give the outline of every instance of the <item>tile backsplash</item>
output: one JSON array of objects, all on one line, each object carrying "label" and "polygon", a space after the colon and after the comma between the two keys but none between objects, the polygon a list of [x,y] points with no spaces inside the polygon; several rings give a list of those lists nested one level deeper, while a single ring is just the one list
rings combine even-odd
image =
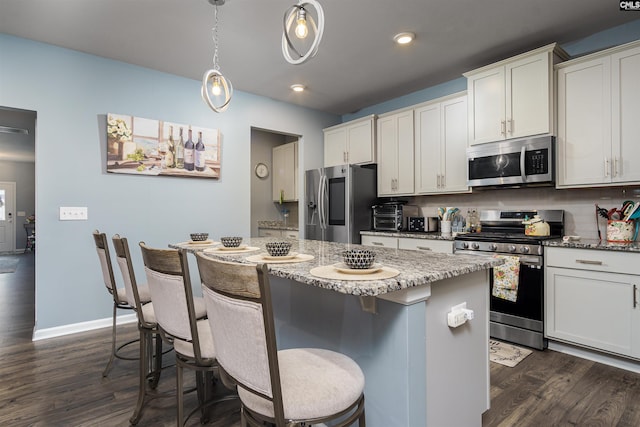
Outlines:
[{"label": "tile backsplash", "polygon": [[[468,209],[484,210],[489,209],[510,209],[514,210],[545,209],[561,209],[565,211],[565,235],[578,235],[584,238],[598,238],[596,225],[595,204],[607,209],[621,207],[625,199],[640,203],[640,187],[616,187],[588,189],[568,189],[558,190],[552,187],[530,188],[498,189],[477,190],[469,194],[408,197],[410,203],[420,206],[422,216],[437,216],[437,207],[442,206],[458,207],[465,217]],[[604,237],[606,230],[606,220],[598,217],[598,225]]]}]

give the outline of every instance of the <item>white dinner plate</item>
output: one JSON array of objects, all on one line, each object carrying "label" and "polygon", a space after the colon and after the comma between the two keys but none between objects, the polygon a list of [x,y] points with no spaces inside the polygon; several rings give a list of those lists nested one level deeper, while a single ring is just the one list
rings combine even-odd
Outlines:
[{"label": "white dinner plate", "polygon": [[299,255],[298,254],[297,252],[290,252],[290,253],[284,256],[272,256],[267,254],[263,254],[262,257],[265,260],[290,260],[295,258]]},{"label": "white dinner plate", "polygon": [[365,269],[357,269],[351,268],[344,263],[339,263],[332,265],[338,272],[346,274],[361,274],[359,275],[368,274],[372,274],[378,272],[382,269],[382,265],[378,263],[374,263],[372,267]]}]

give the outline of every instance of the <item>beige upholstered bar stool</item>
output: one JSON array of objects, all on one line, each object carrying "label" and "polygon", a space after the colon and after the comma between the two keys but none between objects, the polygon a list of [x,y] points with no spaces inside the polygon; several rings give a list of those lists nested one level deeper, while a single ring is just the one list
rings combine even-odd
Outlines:
[{"label": "beige upholstered bar stool", "polygon": [[[140,338],[139,363],[139,389],[137,403],[133,414],[129,420],[132,425],[137,424],[141,417],[143,408],[148,401],[157,397],[164,397],[168,395],[155,392],[161,374],[163,350],[162,340],[160,336],[152,302],[143,303],[143,298],[140,293],[140,288],[145,292],[144,299],[150,299],[150,294],[147,285],[139,286],[136,279],[127,239],[116,234],[112,239],[116,257],[116,261],[122,274],[123,279],[129,304],[135,309],[137,315]],[[200,311],[201,317],[205,317],[204,304],[201,304]]]},{"label": "beige upholstered bar stool", "polygon": [[[116,322],[117,309],[130,310],[134,310],[133,306],[129,304],[129,300],[125,288],[118,288],[116,283],[106,236],[105,234],[95,230],[93,234],[95,244],[100,263],[104,284],[107,290],[112,297],[113,301],[112,330],[112,345],[110,357],[102,375],[103,377],[107,376],[115,358],[126,360],[136,360],[138,357],[129,357],[121,354],[121,350],[125,347],[138,341],[137,339],[126,342],[116,348],[117,335]],[[140,289],[141,302],[150,302],[150,296],[147,289]]]},{"label": "beige upholstered bar stool", "polygon": [[213,399],[214,372],[218,371],[218,366],[209,323],[206,318],[198,320],[191,284],[186,251],[181,251],[170,249],[153,249],[141,241],[140,245],[148,283],[150,290],[156,318],[162,338],[166,341],[173,344],[176,358],[177,406],[177,423],[181,426],[185,422],[183,412],[183,372],[185,368],[196,371],[196,383],[198,394],[199,406],[189,416],[200,408],[202,412],[201,422],[207,422],[207,406],[214,403],[237,398],[237,396],[224,396],[218,399]]},{"label": "beige upholstered bar stool", "polygon": [[214,344],[218,350],[217,356],[222,378],[236,384],[242,404],[242,425],[259,426],[270,423],[280,427],[331,422],[331,426],[349,426],[357,420],[361,427],[365,426],[364,395],[364,375],[357,363],[345,355],[328,350],[313,348],[304,348],[277,350],[273,313],[267,266],[263,264],[255,265],[220,261],[196,254]]}]

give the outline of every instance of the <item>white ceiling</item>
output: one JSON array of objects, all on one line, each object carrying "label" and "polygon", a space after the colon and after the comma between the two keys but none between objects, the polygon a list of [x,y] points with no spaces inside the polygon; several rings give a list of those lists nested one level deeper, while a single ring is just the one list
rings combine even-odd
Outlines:
[{"label": "white ceiling", "polygon": [[[221,72],[233,83],[235,89],[337,114],[352,113],[362,108],[456,78],[466,71],[555,41],[562,44],[639,18],[637,13],[620,12],[618,2],[601,0],[319,0],[324,9],[326,22],[324,36],[317,56],[305,64],[294,66],[285,62],[281,52],[281,29],[284,13],[295,0],[228,0],[219,9],[219,56]],[[212,67],[213,45],[211,35],[214,19],[214,9],[207,0],[0,0],[0,31],[10,34],[199,80],[205,71]],[[395,46],[391,38],[400,31],[414,31],[418,37],[413,46]],[[288,88],[295,83],[304,84],[309,89],[301,94],[293,94]]]}]

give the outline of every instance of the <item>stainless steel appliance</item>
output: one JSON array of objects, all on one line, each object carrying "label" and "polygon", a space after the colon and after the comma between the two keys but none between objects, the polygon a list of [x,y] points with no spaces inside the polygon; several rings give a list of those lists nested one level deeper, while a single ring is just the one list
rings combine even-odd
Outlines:
[{"label": "stainless steel appliance", "polygon": [[360,243],[360,231],[372,229],[371,206],[377,198],[377,178],[376,165],[359,166],[355,165],[341,165],[338,166],[305,171],[305,204],[306,208],[305,223],[305,238],[309,239],[330,241],[344,243]]},{"label": "stainless steel appliance", "polygon": [[377,231],[400,231],[408,229],[408,218],[418,216],[419,212],[419,207],[414,205],[408,205],[402,202],[390,201],[370,206],[373,210],[373,229]]},{"label": "stainless steel appliance", "polygon": [[[454,242],[454,253],[512,256],[517,256],[519,261],[519,274],[517,278],[517,288],[515,302],[494,295],[494,276],[491,277],[490,300],[490,333],[492,337],[538,349],[546,348],[547,342],[544,336],[544,256],[542,243],[545,239],[561,238],[564,228],[564,210],[539,210],[517,211],[486,210],[480,212],[481,232],[458,235]],[[525,225],[521,222],[526,218],[531,218],[537,214],[550,225],[550,236],[525,236]]]},{"label": "stainless steel appliance", "polygon": [[468,179],[467,184],[472,187],[493,186],[505,186],[550,185],[554,183],[555,176],[554,171],[554,151],[555,139],[552,135],[531,138],[481,144],[467,148]]}]

